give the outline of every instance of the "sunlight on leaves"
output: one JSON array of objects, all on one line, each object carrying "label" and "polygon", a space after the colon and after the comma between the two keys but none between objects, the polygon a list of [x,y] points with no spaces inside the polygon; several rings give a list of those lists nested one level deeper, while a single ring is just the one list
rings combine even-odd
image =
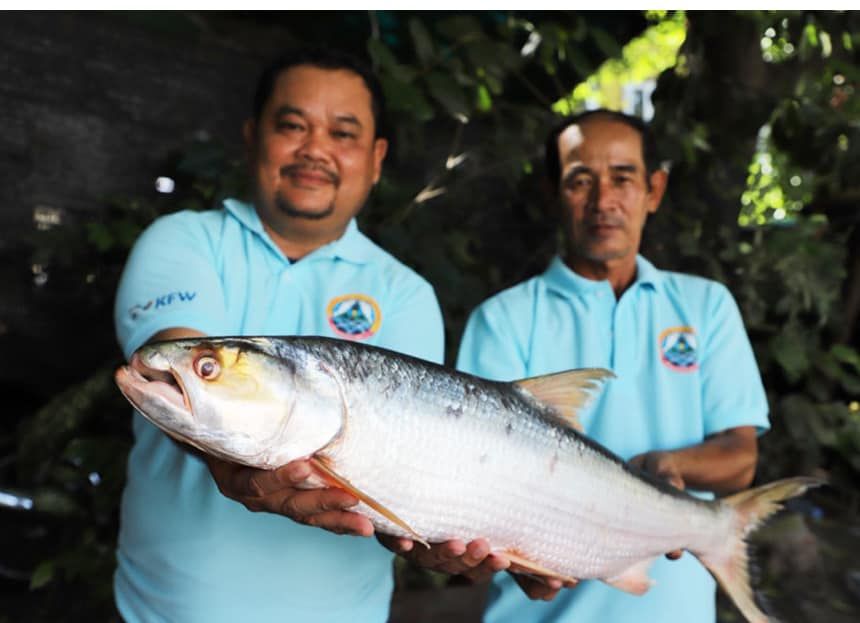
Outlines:
[{"label": "sunlight on leaves", "polygon": [[609,58],[585,81],[576,86],[570,96],[555,103],[552,108],[556,113],[567,114],[580,110],[603,107],[615,110],[629,110],[640,115],[644,102],[628,101],[636,95],[630,87],[653,81],[662,71],[675,65],[678,57],[678,52],[686,37],[686,19],[684,11],[677,11],[669,15],[664,11],[649,11],[648,18],[660,20],[648,29],[639,37],[633,39],[623,47],[620,58]]}]

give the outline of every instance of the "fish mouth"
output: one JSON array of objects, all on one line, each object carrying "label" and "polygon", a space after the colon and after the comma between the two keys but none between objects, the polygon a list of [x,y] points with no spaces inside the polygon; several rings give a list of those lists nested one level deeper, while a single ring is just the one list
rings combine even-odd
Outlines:
[{"label": "fish mouth", "polygon": [[184,412],[188,417],[193,417],[193,413],[188,396],[180,376],[164,361],[165,368],[157,368],[147,365],[139,354],[135,353],[132,357],[129,365],[120,367],[116,372],[115,379],[117,384],[124,395],[139,412],[145,413],[144,403],[163,402],[167,404],[171,410]]}]

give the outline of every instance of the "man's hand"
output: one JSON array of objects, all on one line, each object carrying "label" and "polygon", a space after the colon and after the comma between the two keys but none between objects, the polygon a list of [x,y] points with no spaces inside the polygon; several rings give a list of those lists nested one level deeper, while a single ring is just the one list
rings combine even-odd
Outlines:
[{"label": "man's hand", "polygon": [[352,494],[336,488],[301,489],[297,487],[311,476],[313,469],[308,461],[297,460],[275,470],[268,471],[243,466],[225,461],[206,455],[205,460],[219,489],[223,495],[240,503],[253,512],[268,512],[283,515],[303,524],[319,527],[338,534],[347,534],[370,537],[374,532],[373,525],[367,517],[348,510],[359,502]]},{"label": "man's hand", "polygon": [[401,538],[388,535],[377,535],[378,539],[385,547],[422,567],[454,575],[463,575],[474,583],[487,582],[496,572],[506,569],[510,566],[510,561],[502,555],[491,553],[489,543],[484,539],[475,539],[467,545],[461,540],[457,539],[431,545],[429,549],[407,538]]},{"label": "man's hand", "polygon": [[629,463],[634,466],[665,480],[677,488],[684,490],[685,484],[680,467],[673,453],[668,451],[652,451],[635,456],[630,459]]},{"label": "man's hand", "polygon": [[[685,487],[685,483],[681,473],[681,469],[673,453],[668,451],[652,451],[637,455],[630,459],[629,463],[634,466],[665,480],[677,488],[683,490]],[[669,560],[678,560],[682,555],[684,550],[676,550],[665,555]]]},{"label": "man's hand", "polygon": [[563,581],[556,578],[547,578],[516,573],[511,574],[523,592],[532,600],[537,600],[550,601],[555,598],[562,588],[571,588],[577,585],[577,582],[573,582]]},{"label": "man's hand", "polygon": [[[491,553],[489,543],[484,539],[475,539],[467,545],[462,541],[457,539],[431,545],[430,549],[407,538],[399,538],[386,535],[376,536],[385,547],[422,567],[446,573],[463,575],[474,583],[482,583],[490,580],[495,573],[509,569],[512,562],[503,554]],[[577,583],[563,582],[557,579],[549,579],[517,573],[511,574],[526,595],[531,599],[551,601],[563,587],[573,587]]]}]

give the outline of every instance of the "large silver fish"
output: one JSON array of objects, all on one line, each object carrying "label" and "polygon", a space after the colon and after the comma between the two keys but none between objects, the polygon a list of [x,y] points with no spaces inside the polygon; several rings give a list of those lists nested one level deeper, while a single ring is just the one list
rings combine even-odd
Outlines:
[{"label": "large silver fish", "polygon": [[492,382],[393,352],[339,340],[311,337],[226,337],[177,340],[144,346],[116,374],[117,385],[137,410],[171,436],[218,457],[268,470],[309,456],[318,471],[317,486],[334,485],[350,490],[363,500],[356,510],[368,516],[378,531],[428,542],[486,537],[494,551],[510,556],[517,571],[565,579],[597,578],[628,592],[642,594],[652,585],[646,572],[651,561],[669,551],[686,548],[708,568],[751,623],[768,620],[754,603],[748,580],[746,536],[786,500],[819,483],[811,478],[788,478],[714,502],[697,499],[625,464],[619,457],[577,431],[576,412],[610,372],[602,369],[582,369],[509,383]]}]

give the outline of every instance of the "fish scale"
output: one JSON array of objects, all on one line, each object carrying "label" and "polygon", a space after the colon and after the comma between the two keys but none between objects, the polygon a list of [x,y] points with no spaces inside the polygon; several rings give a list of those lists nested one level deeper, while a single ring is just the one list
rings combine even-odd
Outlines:
[{"label": "fish scale", "polygon": [[510,383],[496,383],[382,349],[325,338],[222,337],[178,340],[145,346],[116,375],[117,383],[130,402],[147,418],[178,439],[219,457],[269,470],[295,459],[312,457],[321,473],[313,485],[333,484],[354,492],[361,501],[356,510],[368,516],[378,531],[433,542],[487,538],[494,551],[510,556],[520,571],[563,578],[599,578],[629,592],[642,593],[650,586],[644,567],[652,558],[685,547],[713,573],[749,621],[767,621],[753,601],[747,573],[746,535],[780,507],[780,502],[821,483],[804,477],[781,480],[722,500],[702,501],[625,465],[620,458],[576,430],[576,410],[585,404],[589,392],[611,373],[587,368]]}]

